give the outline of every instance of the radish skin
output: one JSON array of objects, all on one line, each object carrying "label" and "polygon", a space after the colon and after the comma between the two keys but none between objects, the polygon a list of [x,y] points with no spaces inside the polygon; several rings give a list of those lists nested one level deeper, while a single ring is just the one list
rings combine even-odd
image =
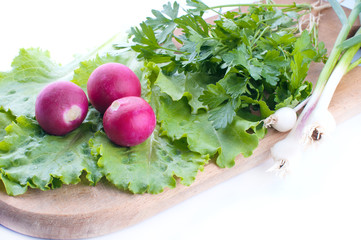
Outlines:
[{"label": "radish skin", "polygon": [[104,113],[111,104],[117,99],[129,96],[134,96],[141,97],[141,85],[139,80],[135,73],[131,69],[124,65],[119,63],[106,63],[96,68],[91,74],[88,80],[87,85],[87,90],[89,99],[91,103],[100,113]]},{"label": "radish skin", "polygon": [[104,114],[103,121],[104,130],[109,139],[114,143],[120,146],[128,147],[137,145],[147,140],[154,130],[156,125],[156,119],[155,114],[151,106],[142,98],[133,96],[129,97],[125,97],[114,101]]},{"label": "radish skin", "polygon": [[87,114],[88,110],[88,100],[84,91],[74,83],[66,81],[59,81],[48,85],[41,91],[37,97],[35,105],[35,113],[36,119],[44,131],[50,134],[60,136],[65,135],[80,126]]}]

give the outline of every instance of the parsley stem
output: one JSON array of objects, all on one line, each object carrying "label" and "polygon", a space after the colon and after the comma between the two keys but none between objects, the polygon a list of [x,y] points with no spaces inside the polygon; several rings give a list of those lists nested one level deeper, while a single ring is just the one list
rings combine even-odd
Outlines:
[{"label": "parsley stem", "polygon": [[253,50],[256,46],[255,44],[265,33],[267,31],[270,29],[270,26],[266,26],[260,34],[252,41],[251,46],[253,46],[252,48]]},{"label": "parsley stem", "polygon": [[240,7],[247,6],[252,7],[250,6],[261,7],[282,7],[287,8],[294,9],[294,8],[302,10],[310,10],[312,9],[312,5],[304,3],[305,4],[268,4],[250,3],[246,3],[244,4],[231,4],[221,5],[210,7],[209,6],[209,10],[221,8],[236,7]]},{"label": "parsley stem", "polygon": [[178,50],[179,49],[173,49],[160,46],[158,48],[162,50],[174,52],[172,53],[178,53],[182,54],[189,55],[190,53]]}]

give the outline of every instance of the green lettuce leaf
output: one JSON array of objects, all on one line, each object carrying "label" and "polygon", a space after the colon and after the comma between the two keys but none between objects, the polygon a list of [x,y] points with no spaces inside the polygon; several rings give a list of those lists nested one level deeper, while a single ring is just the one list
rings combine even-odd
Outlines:
[{"label": "green lettuce leaf", "polygon": [[5,187],[6,191],[8,195],[13,196],[24,194],[27,190],[27,186],[23,186],[18,183],[12,181],[7,178],[4,174],[2,169],[0,169],[0,178],[2,181]]},{"label": "green lettuce leaf", "polygon": [[3,107],[0,106],[0,140],[1,142],[3,138],[6,134],[5,127],[9,125],[13,121],[14,121],[16,117],[12,114],[10,110],[6,111]]},{"label": "green lettuce leaf", "polygon": [[0,106],[3,106],[6,110],[11,109],[12,113],[17,116],[21,116],[33,117],[35,114],[35,101],[38,94],[48,83],[60,80],[69,80],[69,74],[71,75],[75,67],[71,64],[64,67],[51,61],[49,52],[38,49],[30,48],[32,49],[21,49],[18,56],[13,59],[12,66],[12,70],[8,72],[0,72]]},{"label": "green lettuce leaf", "polygon": [[46,190],[59,187],[63,184],[74,184],[80,182],[80,176],[84,171],[86,174],[86,178],[92,185],[98,182],[102,176],[94,158],[92,157],[88,143],[89,139],[94,135],[93,131],[94,127],[91,123],[84,123],[77,129],[63,137],[49,135],[44,132],[35,121],[23,116],[19,116],[13,123],[6,127],[7,134],[0,143],[0,165],[1,177],[4,183],[7,193],[15,195],[25,192],[28,187]]},{"label": "green lettuce leaf", "polygon": [[130,148],[121,147],[117,146],[110,141],[103,132],[96,133],[95,137],[91,139],[90,144],[93,155],[99,157],[98,164],[101,168],[107,179],[117,187],[124,190],[128,190],[134,193],[144,193],[146,192],[154,194],[162,192],[166,188],[174,188],[176,185],[176,177],[180,178],[180,182],[185,185],[190,185],[194,180],[199,170],[203,170],[204,165],[208,162],[208,156],[193,152],[188,149],[186,144],[182,141],[177,141],[173,142],[165,136],[159,136],[158,132],[156,129],[150,138],[141,144]]},{"label": "green lettuce leaf", "polygon": [[215,156],[217,165],[221,167],[232,167],[235,163],[235,157],[241,154],[245,157],[249,157],[258,145],[259,139],[264,137],[265,129],[260,126],[260,122],[247,120],[236,115],[231,125],[217,130],[208,119],[209,117],[208,113],[192,114],[186,99],[184,98],[176,102],[168,97],[162,97],[161,105],[158,112],[158,119],[161,123],[162,134],[169,136],[174,140],[181,139],[186,137],[189,149],[200,154],[208,154],[211,156]]}]

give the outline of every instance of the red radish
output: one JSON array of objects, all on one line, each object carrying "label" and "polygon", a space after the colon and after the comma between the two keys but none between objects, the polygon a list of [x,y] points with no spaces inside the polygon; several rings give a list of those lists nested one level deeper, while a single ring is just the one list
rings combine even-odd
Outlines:
[{"label": "red radish", "polygon": [[88,110],[88,100],[84,91],[74,83],[66,81],[58,81],[50,84],[43,89],[37,97],[35,105],[35,111],[36,119],[43,130],[50,134],[62,136],[70,132],[80,126],[87,114]]},{"label": "red radish", "polygon": [[141,97],[141,85],[139,80],[135,73],[125,65],[118,63],[106,63],[96,68],[91,74],[88,80],[87,85],[88,96],[91,103],[99,112],[104,113],[111,104],[117,99],[129,96],[134,96]]},{"label": "red radish", "polygon": [[106,111],[103,118],[103,124],[105,132],[111,141],[118,145],[128,147],[137,145],[143,142],[151,135],[155,128],[156,124],[156,119],[155,114],[151,106],[143,99],[139,97],[129,96],[131,97],[125,97],[114,101]]}]

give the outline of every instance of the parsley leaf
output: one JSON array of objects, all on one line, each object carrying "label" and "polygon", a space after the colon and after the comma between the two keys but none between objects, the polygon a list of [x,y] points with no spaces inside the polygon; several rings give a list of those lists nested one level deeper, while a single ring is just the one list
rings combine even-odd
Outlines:
[{"label": "parsley leaf", "polygon": [[[198,0],[187,0],[188,8],[185,15],[178,16],[178,6],[170,3],[164,6],[163,14],[157,10],[153,12],[154,18],[147,18],[133,34],[133,48],[138,54],[139,59],[150,61],[160,64],[161,69],[168,79],[174,79],[179,78],[181,72],[185,76],[196,73],[209,74],[216,79],[204,86],[204,81],[193,78],[194,86],[200,86],[198,93],[190,91],[183,87],[176,88],[177,84],[167,85],[171,90],[166,90],[166,80],[161,83],[162,89],[176,101],[186,95],[190,105],[195,109],[195,102],[200,106],[204,106],[209,112],[209,119],[216,129],[224,128],[232,123],[240,108],[249,112],[256,112],[261,109],[265,109],[264,103],[270,111],[263,111],[269,113],[281,106],[293,106],[303,100],[309,93],[310,83],[304,81],[311,62],[323,60],[326,53],[323,44],[317,42],[312,33],[305,31],[299,33],[296,24],[300,16],[297,6],[293,5],[282,9],[271,6],[251,6],[247,12],[236,11],[220,13]],[[206,22],[203,17],[203,13],[210,10],[217,14],[217,19],[213,22]],[[175,36],[173,32],[163,31],[168,28],[175,29],[182,29],[180,35]],[[159,29],[163,29],[162,36],[155,34]],[[253,102],[241,100],[243,98],[253,98]],[[175,43],[174,39],[181,44],[179,49]]]}]

